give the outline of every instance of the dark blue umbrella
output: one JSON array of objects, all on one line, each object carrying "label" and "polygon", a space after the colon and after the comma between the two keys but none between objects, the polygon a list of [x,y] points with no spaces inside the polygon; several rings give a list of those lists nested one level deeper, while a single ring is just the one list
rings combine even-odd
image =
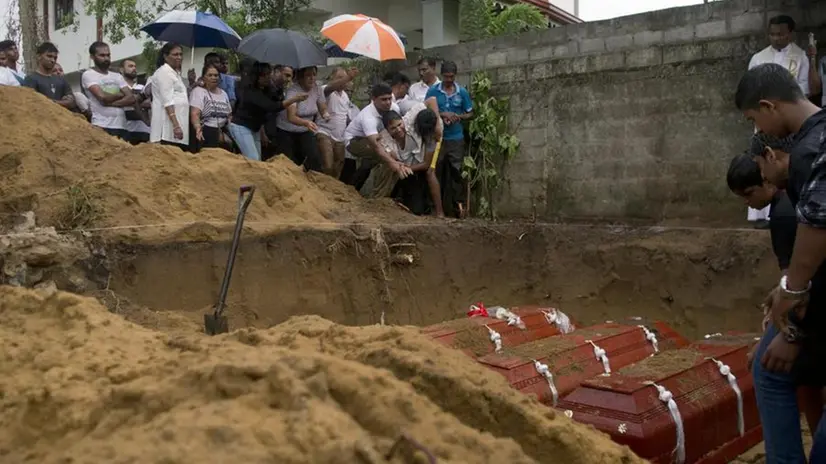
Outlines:
[{"label": "dark blue umbrella", "polygon": [[[357,54],[343,51],[338,45],[331,41],[328,41],[323,48],[329,57],[334,58],[341,58],[354,59],[359,58],[362,56]],[[403,34],[397,33],[403,44],[407,45],[407,41],[405,36]]]},{"label": "dark blue umbrella", "polygon": [[174,10],[161,16],[153,22],[142,27],[141,30],[156,40],[166,42],[174,42],[191,48],[204,47],[234,49],[241,43],[241,38],[234,30],[218,17],[212,14],[203,12]]}]

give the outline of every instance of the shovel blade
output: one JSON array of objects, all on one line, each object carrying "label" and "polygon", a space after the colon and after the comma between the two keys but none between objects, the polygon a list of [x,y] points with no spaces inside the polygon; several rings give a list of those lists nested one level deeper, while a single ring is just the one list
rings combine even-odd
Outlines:
[{"label": "shovel blade", "polygon": [[205,333],[208,335],[216,335],[230,332],[229,331],[228,326],[228,321],[226,316],[217,315],[213,314],[205,314],[204,317]]}]

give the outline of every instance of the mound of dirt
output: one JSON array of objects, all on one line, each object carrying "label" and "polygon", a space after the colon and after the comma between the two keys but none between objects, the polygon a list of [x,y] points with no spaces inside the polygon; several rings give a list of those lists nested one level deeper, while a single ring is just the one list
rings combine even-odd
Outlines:
[{"label": "mound of dirt", "polygon": [[[131,324],[105,310],[94,300],[60,292],[45,295],[18,288],[0,287],[0,345],[5,356],[0,368],[0,455],[4,462],[143,463],[225,462],[334,463],[427,462],[417,442],[441,462],[508,463],[553,462],[578,463],[631,463],[644,462],[603,435],[575,423],[510,389],[503,378],[476,365],[459,353],[438,346],[411,328],[347,328],[313,317],[297,319],[266,331],[246,330],[215,338],[196,335],[170,336]],[[391,460],[383,457],[399,442]]]},{"label": "mound of dirt", "polygon": [[408,217],[387,201],[365,201],[352,188],[321,174],[307,172],[282,156],[268,163],[252,162],[222,150],[206,150],[194,156],[176,148],[149,143],[134,147],[109,135],[36,93],[24,88],[0,87],[0,106],[16,109],[0,113],[0,126],[9,129],[0,150],[0,176],[4,181],[0,187],[0,212],[34,210],[41,225],[68,228],[117,228],[110,233],[147,238],[178,233],[178,239],[211,240],[230,229],[236,215],[238,187],[250,184],[258,187],[247,217],[251,229],[275,230],[283,227],[309,225],[321,226],[340,220],[348,222],[376,222],[380,216],[386,221],[403,221]]}]

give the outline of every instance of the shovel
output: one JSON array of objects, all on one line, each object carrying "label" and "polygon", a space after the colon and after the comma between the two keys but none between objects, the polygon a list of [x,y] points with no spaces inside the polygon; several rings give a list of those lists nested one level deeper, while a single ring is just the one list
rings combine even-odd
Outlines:
[{"label": "shovel", "polygon": [[204,315],[205,331],[207,335],[215,335],[229,332],[227,317],[223,315],[232,272],[243,226],[246,211],[250,204],[255,191],[255,186],[240,186],[238,200],[238,212],[231,247],[228,258],[218,300],[214,308],[213,313]]}]

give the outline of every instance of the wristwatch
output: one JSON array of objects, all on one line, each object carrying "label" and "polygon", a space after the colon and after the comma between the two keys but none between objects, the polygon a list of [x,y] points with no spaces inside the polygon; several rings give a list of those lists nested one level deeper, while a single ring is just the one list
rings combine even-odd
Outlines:
[{"label": "wristwatch", "polygon": [[779,286],[782,292],[784,297],[794,299],[800,299],[807,295],[811,288],[811,282],[808,283],[807,287],[803,290],[792,290],[788,288],[788,280],[786,274],[781,278]]},{"label": "wristwatch", "polygon": [[804,337],[803,331],[800,331],[796,325],[789,323],[781,332],[786,342],[793,344],[800,342]]}]

